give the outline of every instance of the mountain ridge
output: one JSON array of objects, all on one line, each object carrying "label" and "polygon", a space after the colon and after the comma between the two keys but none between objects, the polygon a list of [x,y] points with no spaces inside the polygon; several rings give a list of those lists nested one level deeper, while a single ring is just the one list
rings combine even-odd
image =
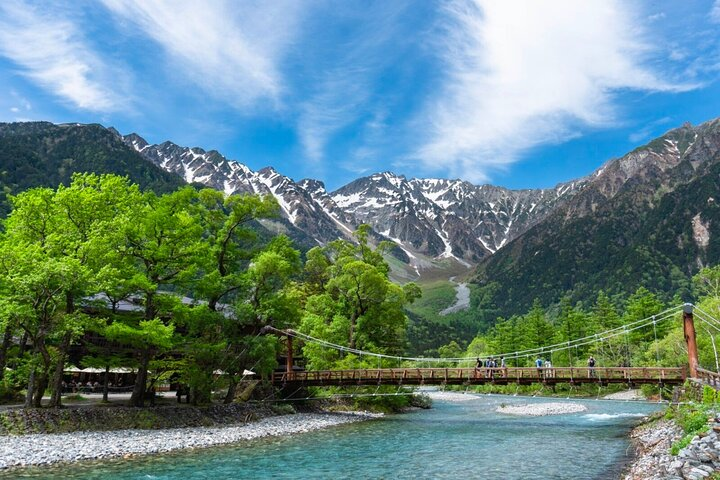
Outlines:
[{"label": "mountain ridge", "polygon": [[432,269],[436,261],[451,260],[469,269],[535,224],[581,187],[584,179],[559,184],[555,188],[514,190],[490,185],[475,185],[463,180],[408,178],[388,171],[359,178],[331,192],[327,192],[322,181],[305,178],[297,182],[269,167],[254,171],[239,161],[228,159],[215,150],[206,151],[198,147],[182,147],[168,141],[153,146],[135,133],[119,137],[152,163],[183,178],[188,183],[199,183],[230,193],[272,194],[281,206],[282,214],[289,224],[303,231],[318,244],[324,244],[337,238],[351,238],[354,230],[361,223],[370,223],[378,239],[387,239],[396,243],[418,278],[424,269]]}]

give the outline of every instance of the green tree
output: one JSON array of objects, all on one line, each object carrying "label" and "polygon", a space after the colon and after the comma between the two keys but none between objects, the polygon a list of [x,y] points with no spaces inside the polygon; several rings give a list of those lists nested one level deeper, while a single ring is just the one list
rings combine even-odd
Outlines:
[{"label": "green tree", "polygon": [[[342,240],[333,242],[322,250],[313,252],[311,268],[306,270],[306,274],[312,273],[314,291],[319,292],[307,297],[301,330],[313,336],[354,348],[389,354],[401,354],[405,349],[407,322],[404,306],[419,297],[420,289],[412,282],[401,287],[394,284],[388,279],[389,267],[382,256],[393,244],[383,241],[374,250],[369,244],[369,226],[361,225],[356,232],[357,244]],[[305,345],[305,355],[312,368],[327,368],[334,363],[341,363],[343,358],[336,353],[327,352],[315,345]]]},{"label": "green tree", "polygon": [[[189,186],[175,192],[158,197],[153,192],[146,192],[132,213],[121,220],[121,235],[117,249],[124,256],[132,260],[136,271],[134,278],[144,302],[143,321],[137,324],[130,318],[129,323],[109,330],[117,337],[132,341],[138,351],[138,371],[131,399],[133,406],[143,406],[147,380],[148,366],[161,347],[166,344],[166,332],[175,330],[168,308],[176,304],[168,295],[163,295],[161,290],[188,288],[198,269],[202,256],[208,249],[202,238],[203,230],[197,215],[197,193]],[[156,333],[160,336],[156,339],[151,336]],[[159,328],[162,323],[167,329]]]},{"label": "green tree", "polygon": [[198,282],[198,291],[202,297],[207,299],[209,309],[217,310],[218,303],[226,296],[235,292],[241,288],[244,271],[247,267],[249,261],[257,251],[256,232],[250,226],[253,220],[276,217],[280,211],[277,202],[272,196],[246,195],[235,195],[225,196],[222,192],[212,189],[203,189],[197,194],[202,208],[200,217],[205,231],[204,235],[209,249],[209,254],[205,256],[204,274]]}]

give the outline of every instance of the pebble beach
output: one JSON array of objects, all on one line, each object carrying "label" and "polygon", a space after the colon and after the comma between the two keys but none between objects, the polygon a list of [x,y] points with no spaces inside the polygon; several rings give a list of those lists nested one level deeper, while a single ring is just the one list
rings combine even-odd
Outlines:
[{"label": "pebble beach", "polygon": [[127,430],[92,432],[79,432],[56,434],[32,434],[16,436],[0,436],[0,469],[28,466],[48,465],[58,463],[162,453],[179,450],[230,444],[266,437],[293,435],[344,424],[377,418],[382,415],[365,412],[346,413],[304,413],[264,418],[256,422],[233,426],[180,428],[157,430]]}]

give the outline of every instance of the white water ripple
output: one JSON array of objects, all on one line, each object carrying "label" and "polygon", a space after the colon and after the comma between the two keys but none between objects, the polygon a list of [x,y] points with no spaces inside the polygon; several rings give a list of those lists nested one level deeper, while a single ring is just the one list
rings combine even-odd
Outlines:
[{"label": "white water ripple", "polygon": [[601,421],[607,421],[619,418],[632,417],[642,417],[646,414],[638,413],[628,413],[606,414],[602,414],[587,414],[582,417],[586,419],[594,422]]}]

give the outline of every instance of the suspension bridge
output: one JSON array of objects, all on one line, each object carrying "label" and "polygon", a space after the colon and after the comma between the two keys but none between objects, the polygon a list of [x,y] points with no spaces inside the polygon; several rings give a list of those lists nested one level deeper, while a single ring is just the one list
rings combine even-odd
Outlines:
[{"label": "suspension bridge", "polygon": [[[286,338],[287,355],[284,371],[273,373],[272,384],[285,388],[299,388],[315,386],[359,386],[482,385],[486,384],[505,385],[511,384],[526,385],[537,383],[553,386],[562,383],[573,385],[594,384],[601,386],[612,384],[626,384],[630,387],[643,384],[680,385],[690,378],[720,389],[720,364],[713,331],[720,332],[720,321],[690,304],[684,304],[637,321],[599,333],[565,342],[519,351],[493,354],[494,358],[503,358],[509,363],[514,360],[531,361],[535,357],[549,357],[555,354],[593,345],[603,345],[613,339],[624,338],[629,350],[631,333],[651,329],[655,337],[656,365],[631,366],[533,367],[472,366],[477,360],[469,357],[455,358],[404,357],[365,351],[336,344],[293,330],[279,330],[268,327],[274,333]],[[369,368],[334,370],[302,370],[294,367],[293,340],[315,344],[347,354],[353,354],[359,357],[373,357],[380,361],[393,361],[403,365],[396,368]],[[678,320],[681,313],[688,359],[687,366],[661,366],[657,342],[657,324]],[[699,367],[695,323],[696,317],[712,340],[716,372]],[[456,367],[439,366],[431,367],[432,364],[454,364]]]}]

